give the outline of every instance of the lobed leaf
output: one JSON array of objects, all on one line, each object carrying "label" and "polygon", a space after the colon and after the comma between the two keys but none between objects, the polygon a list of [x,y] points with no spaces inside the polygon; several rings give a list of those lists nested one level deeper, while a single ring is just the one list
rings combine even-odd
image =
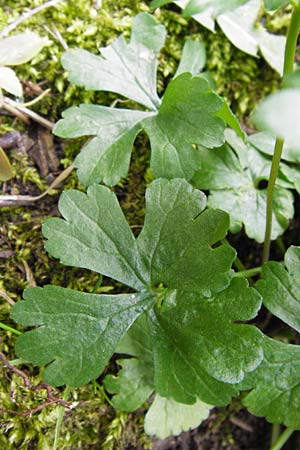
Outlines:
[{"label": "lobed leaf", "polygon": [[57,386],[65,384],[71,387],[78,387],[97,377],[105,367],[116,348],[118,343],[131,325],[151,304],[151,297],[140,294],[106,295],[89,294],[53,286],[47,286],[43,288],[34,288],[26,290],[24,294],[25,301],[18,302],[12,309],[12,318],[23,326],[38,327],[33,330],[26,332],[18,338],[16,345],[16,354],[26,360],[38,365],[48,365],[44,375],[45,381],[52,385]]},{"label": "lobed leaf", "polygon": [[[230,228],[233,233],[240,230],[243,223],[247,235],[260,243],[264,241],[266,214],[267,188],[260,189],[260,180],[268,180],[271,166],[271,161],[262,155],[253,147],[246,144],[232,132],[228,130],[225,136],[232,148],[225,146],[211,150],[201,149],[201,164],[193,179],[194,184],[201,189],[209,189],[208,205],[213,208],[219,208],[230,213]],[[272,239],[276,239],[287,227],[294,213],[293,202],[293,194],[286,188],[293,188],[294,186],[282,180],[282,176],[277,180],[274,192]]]},{"label": "lobed leaf", "polygon": [[101,56],[94,55],[87,51],[80,49],[67,50],[62,57],[63,67],[69,71],[69,80],[73,83],[84,87],[88,90],[98,90],[115,92],[131,99],[154,111],[160,106],[160,100],[156,92],[157,54],[164,44],[166,32],[164,27],[158,23],[150,14],[141,13],[134,18],[130,43],[127,44],[123,36],[120,37],[107,47],[100,49]]},{"label": "lobed leaf", "polygon": [[[220,146],[224,141],[224,131],[226,122],[239,133],[243,135],[238,121],[224,101],[214,93],[206,79],[197,75],[205,63],[205,49],[201,42],[187,40],[184,47],[182,59],[174,78],[169,84],[162,100],[158,98],[156,91],[156,76],[157,56],[165,34],[164,27],[158,25],[153,17],[145,13],[141,13],[134,20],[130,42],[127,44],[122,36],[111,45],[102,50],[102,57],[91,54],[83,50],[69,50],[63,58],[63,66],[69,70],[69,79],[77,84],[83,85],[87,89],[112,90],[140,103],[151,111],[147,112],[111,108],[93,105],[82,105],[78,108],[71,108],[63,114],[63,119],[56,124],[54,133],[61,137],[95,136],[75,160],[80,181],[86,185],[102,182],[112,186],[127,174],[132,147],[137,134],[143,130],[148,134],[152,150],[151,167],[155,177],[191,179],[200,162],[198,152],[194,147],[199,144],[209,147]],[[145,98],[145,93],[149,93],[150,97]],[[158,29],[158,35],[154,34]]]},{"label": "lobed leaf", "polygon": [[[260,295],[248,286],[245,280],[232,279],[231,265],[236,253],[228,244],[220,243],[228,230],[229,220],[227,213],[211,209],[205,210],[206,196],[181,178],[170,181],[161,179],[153,182],[146,192],[146,213],[144,226],[137,240],[133,235],[114,194],[106,187],[94,185],[86,193],[71,191],[63,193],[59,206],[64,219],[54,218],[45,223],[43,231],[48,240],[46,246],[49,251],[65,263],[98,271],[134,288],[138,293],[118,295],[103,295],[85,294],[55,287],[29,290],[25,302],[19,302],[13,309],[13,318],[25,326],[39,327],[26,333],[17,340],[17,352],[20,357],[36,364],[50,364],[45,372],[48,382],[57,385],[66,383],[72,386],[78,386],[98,376],[114,350],[134,356],[134,360],[122,361],[123,368],[117,378],[108,378],[107,385],[115,395],[114,403],[121,408],[131,409],[138,406],[154,390],[161,396],[183,403],[191,404],[200,399],[210,404],[226,404],[239,388],[235,385],[246,373],[255,369],[262,359],[261,333],[253,327],[235,322],[254,318],[260,304]],[[118,347],[118,343],[136,319],[145,312],[148,320],[140,319]],[[140,331],[146,325],[146,331]]]},{"label": "lobed leaf", "polygon": [[250,386],[254,388],[246,397],[243,402],[252,414],[259,416],[264,416],[269,422],[283,424],[294,429],[300,429],[299,409],[300,401],[300,348],[296,345],[292,345],[277,341],[269,338],[265,338],[264,349],[264,360],[257,370],[248,376],[243,385],[248,390]]},{"label": "lobed leaf", "polygon": [[[190,404],[195,403],[197,397],[210,404],[226,404],[237,391],[234,385],[243,379],[246,372],[251,372],[261,363],[263,356],[261,346],[262,336],[259,330],[251,326],[232,323],[238,320],[249,320],[255,316],[260,307],[261,302],[260,297],[254,289],[248,287],[246,280],[234,279],[228,288],[208,299],[196,293],[189,293],[181,290],[167,293],[161,310],[156,309],[149,314],[154,356],[155,376],[156,391],[163,397],[172,398],[179,402]],[[251,341],[251,355],[247,352]]]},{"label": "lobed leaf", "polygon": [[277,262],[269,262],[263,266],[262,273],[262,279],[255,285],[262,296],[265,306],[276,316],[299,332],[300,332],[300,282],[299,278],[300,264],[300,247],[291,246],[286,252],[284,262],[285,267],[281,264]]},{"label": "lobed leaf", "polygon": [[[205,1],[199,0],[179,0],[173,2],[183,9],[183,16],[192,17],[203,26],[214,32],[215,30],[215,20],[226,36],[232,44],[241,50],[253,56],[257,56],[259,50],[262,55],[272,68],[282,75],[283,67],[285,43],[286,40],[284,36],[279,36],[268,33],[261,25],[257,28],[256,23],[261,5],[261,0],[209,0]],[[158,2],[152,2],[152,7],[157,7],[171,2]],[[272,9],[276,9],[279,4],[275,6],[276,0],[272,6],[272,1],[267,5]]]}]

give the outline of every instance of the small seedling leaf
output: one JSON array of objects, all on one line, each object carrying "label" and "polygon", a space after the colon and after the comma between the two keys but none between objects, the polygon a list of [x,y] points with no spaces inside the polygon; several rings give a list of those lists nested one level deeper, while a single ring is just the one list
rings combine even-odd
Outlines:
[{"label": "small seedling leaf", "polygon": [[0,40],[0,66],[15,65],[19,65],[29,61],[48,43],[48,39],[42,38],[35,33],[31,32],[23,32]]}]

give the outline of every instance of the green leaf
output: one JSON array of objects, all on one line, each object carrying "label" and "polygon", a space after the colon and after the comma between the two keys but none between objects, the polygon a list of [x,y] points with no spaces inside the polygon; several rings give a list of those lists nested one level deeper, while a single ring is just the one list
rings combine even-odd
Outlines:
[{"label": "green leaf", "polygon": [[[230,213],[230,227],[232,232],[238,232],[243,224],[247,235],[260,243],[264,241],[267,192],[266,188],[261,189],[259,184],[260,180],[268,180],[270,171],[271,161],[259,153],[254,147],[247,145],[232,132],[228,130],[226,134],[227,140],[238,155],[237,155],[227,146],[211,150],[202,149],[200,167],[193,179],[194,184],[201,189],[209,189],[208,206],[215,208],[219,208]],[[287,227],[294,213],[292,193],[282,186],[282,182],[279,177],[274,192],[272,239],[276,239]],[[288,183],[287,187],[291,187]]]},{"label": "green leaf", "polygon": [[[287,146],[296,150],[300,150],[300,129],[298,125],[300,120],[300,111],[299,107],[300,101],[300,89],[296,88],[289,88],[271,95],[262,102],[257,109],[254,115],[254,121],[259,130],[268,131],[277,136],[285,140]],[[276,113],[280,110],[280,114]]]},{"label": "green leaf", "polygon": [[221,99],[212,92],[207,81],[199,77],[192,77],[189,73],[184,73],[172,81],[169,85],[164,96],[162,104],[157,115],[144,121],[144,128],[150,138],[152,152],[151,159],[151,166],[156,177],[165,177],[170,178],[179,177],[190,179],[197,168],[199,163],[199,153],[194,149],[195,144],[204,145],[210,148],[224,144],[224,135],[225,125],[224,121],[216,116],[223,103]]},{"label": "green leaf", "polygon": [[14,70],[11,69],[7,67],[0,67],[0,89],[6,90],[8,92],[18,97],[22,97],[22,86],[14,71]]},{"label": "green leaf", "polygon": [[[268,155],[273,156],[274,152],[276,137],[270,133],[266,132],[260,132],[249,136],[247,141],[260,151]],[[300,162],[300,153],[299,149],[295,149],[288,147],[285,142],[283,150],[282,159],[292,162]]]},{"label": "green leaf", "polygon": [[104,383],[105,387],[110,393],[115,394],[110,401],[117,410],[132,412],[142,406],[154,390],[154,368],[153,361],[152,344],[145,314],[135,322],[118,346],[117,352],[124,354],[130,355],[134,358],[128,359],[119,359],[117,363],[123,367],[116,376],[109,375],[105,377]]},{"label": "green leaf", "polygon": [[89,269],[115,279],[138,290],[144,288],[145,282],[140,272],[137,259],[137,248],[134,236],[125,218],[114,193],[104,186],[93,185],[89,188],[87,194],[73,190],[63,192],[59,202],[59,209],[65,220],[53,218],[45,222],[43,226],[43,234],[48,240],[45,246],[49,253],[60,259],[63,264]]},{"label": "green leaf", "polygon": [[260,7],[260,0],[252,0],[244,5],[234,10],[222,15],[217,18],[217,21],[222,30],[231,43],[241,50],[253,56],[256,56],[258,51],[258,44],[257,40],[253,34],[254,26]]},{"label": "green leaf", "polygon": [[[131,151],[136,135],[143,129],[148,134],[152,150],[151,167],[155,177],[191,179],[199,163],[198,152],[194,147],[199,144],[209,147],[220,146],[224,141],[224,131],[226,122],[242,135],[240,126],[236,118],[222,99],[213,92],[207,80],[200,76],[191,76],[200,70],[205,62],[205,51],[202,43],[196,41],[188,40],[184,47],[182,59],[175,77],[170,83],[161,102],[156,93],[156,76],[157,54],[162,43],[162,29],[151,15],[144,13],[137,16],[133,24],[131,39],[128,45],[122,36],[110,46],[102,50],[103,57],[94,55],[82,50],[71,50],[65,54],[63,61],[64,67],[70,70],[69,79],[75,83],[84,85],[86,89],[113,90],[138,102],[152,110],[147,112],[111,108],[93,105],[82,105],[78,108],[71,108],[64,113],[63,118],[55,126],[54,133],[61,137],[95,136],[76,160],[80,181],[87,185],[102,182],[113,186],[123,177],[127,175]],[[154,38],[157,26],[160,34]]]},{"label": "green leaf", "polygon": [[151,110],[156,110],[160,104],[160,100],[156,92],[156,84],[157,54],[164,43],[166,32],[164,27],[158,24],[154,18],[146,13],[141,13],[136,16],[133,22],[131,41],[127,44],[123,36],[114,41],[110,46],[100,49],[101,56],[94,55],[87,51],[80,49],[70,50],[65,53],[62,58],[62,63],[65,69],[69,70],[69,80],[75,84],[83,86],[88,90],[98,90],[115,92],[138,102],[145,106]]},{"label": "green leaf", "polygon": [[300,247],[291,246],[286,252],[284,261],[285,267],[280,263],[276,262],[269,262],[263,266],[262,273],[262,279],[255,285],[263,297],[263,301],[266,307],[276,316],[299,332],[300,332],[300,282],[299,278],[300,264]]},{"label": "green leaf", "polygon": [[182,432],[195,428],[204,420],[208,417],[211,406],[204,403],[198,400],[195,404],[191,405],[180,404],[171,399],[162,398],[158,395],[156,395],[152,404],[146,414],[144,426],[147,434],[156,436],[160,439],[164,439],[172,435],[178,435]]},{"label": "green leaf", "polygon": [[216,16],[225,12],[233,10],[243,5],[250,0],[194,0],[190,0],[187,5],[185,10],[185,14],[191,16],[202,12],[207,9],[212,9],[214,16]]},{"label": "green leaf", "polygon": [[257,41],[259,49],[263,57],[274,70],[281,75],[283,75],[284,57],[285,48],[286,44],[286,37],[268,33],[264,28],[260,27],[254,31],[254,35]]},{"label": "green leaf", "polygon": [[35,33],[29,32],[23,32],[0,40],[0,66],[7,65],[19,65],[27,62],[35,56],[48,42],[47,38],[42,38]]},{"label": "green leaf", "polygon": [[25,333],[18,338],[16,346],[16,354],[28,361],[32,362],[37,365],[48,365],[44,375],[45,381],[52,385],[57,386],[65,384],[71,387],[78,387],[97,377],[105,367],[113,353],[119,341],[138,316],[140,316],[151,303],[151,297],[139,294],[105,295],[88,294],[54,286],[47,286],[43,288],[34,288],[26,290],[24,294],[25,301],[20,301],[12,308],[12,318],[23,326],[38,327]]},{"label": "green leaf", "polygon": [[150,367],[146,365],[138,359],[133,358],[131,359],[119,359],[118,364],[122,366],[122,369],[117,376],[108,375],[105,379],[105,387],[110,393],[115,394],[110,401],[117,410],[129,412],[134,411],[145,403],[153,391],[153,372],[151,372],[151,364]]},{"label": "green leaf", "polygon": [[[246,372],[251,372],[261,363],[263,356],[261,346],[262,336],[259,330],[251,326],[236,324],[237,320],[249,320],[255,316],[260,307],[261,302],[260,297],[254,289],[248,287],[246,279],[232,279],[230,286],[226,289],[212,297],[208,298],[192,292],[172,291],[166,294],[161,311],[156,309],[149,314],[153,347],[155,371],[155,384],[158,394],[167,398],[171,397],[179,402],[191,404],[195,402],[197,397],[210,404],[226,404],[237,391],[234,385],[243,379]],[[251,342],[251,354],[248,353],[250,340]],[[230,383],[226,385],[221,382]]]},{"label": "green leaf", "polygon": [[267,10],[272,11],[273,11],[282,7],[288,4],[290,2],[287,0],[264,0],[264,3]]},{"label": "green leaf", "polygon": [[243,402],[252,414],[259,416],[264,416],[269,422],[283,424],[288,427],[296,429],[300,429],[299,407],[300,399],[300,347],[296,345],[292,345],[265,338],[264,349],[264,360],[257,370],[248,376],[243,384],[246,389],[254,388],[246,397]]},{"label": "green leaf", "polygon": [[0,146],[0,181],[6,181],[12,178],[13,176],[13,172],[12,167],[3,149]]},{"label": "green leaf", "polygon": [[[50,383],[79,385],[97,376],[124,334],[136,319],[145,311],[150,322],[146,334],[151,340],[152,353],[144,350],[145,345],[138,346],[132,330],[118,348],[139,360],[122,362],[123,369],[118,378],[107,382],[116,396],[114,402],[122,408],[132,389],[136,390],[128,407],[136,407],[154,389],[160,395],[184,403],[195,403],[198,398],[211,404],[225,404],[238,390],[233,384],[241,380],[246,372],[254,370],[261,360],[260,332],[251,326],[234,323],[253,318],[260,305],[260,297],[256,290],[248,288],[245,280],[233,280],[230,268],[235,257],[235,251],[228,244],[220,243],[228,230],[229,220],[227,213],[211,209],[205,210],[206,199],[203,193],[193,189],[189,183],[181,179],[169,181],[160,179],[153,182],[146,192],[146,212],[144,226],[137,239],[133,236],[114,194],[107,187],[95,185],[89,188],[87,195],[76,191],[67,191],[62,195],[59,207],[64,219],[54,218],[46,222],[43,230],[47,240],[47,249],[66,264],[88,268],[113,278],[135,289],[137,293],[112,296],[77,293],[59,288],[34,289],[30,291],[33,301],[19,302],[14,309],[13,316],[20,324],[40,327],[21,336],[17,345],[18,355],[37,364],[47,364],[55,361],[45,372]],[[132,381],[122,393],[122,387],[132,374]],[[181,357],[187,354],[191,360],[191,366]],[[165,382],[169,376],[175,376],[175,383]],[[173,374],[170,370],[175,361],[178,366]],[[96,345],[97,349],[95,360],[91,359]],[[75,363],[84,368],[75,371]],[[144,368],[147,359],[148,373]],[[141,335],[140,331],[135,331],[135,336]],[[174,360],[174,352],[179,354]],[[150,375],[154,366],[154,376]],[[164,352],[167,345],[170,351]],[[91,362],[86,364],[84,358]]]},{"label": "green leaf", "polygon": [[174,2],[171,0],[153,0],[151,3],[151,8],[155,9],[168,4]]},{"label": "green leaf", "polygon": [[227,245],[223,245],[213,248],[215,244],[224,238],[229,225],[229,218],[227,214],[217,210],[204,210],[206,203],[206,196],[201,192],[193,189],[186,181],[176,179],[171,181],[163,180],[154,181],[146,193],[146,213],[144,226],[138,237],[137,242],[139,253],[148,274],[150,286],[157,286],[163,283],[167,288],[202,292],[209,296],[211,292],[217,292],[228,286],[231,276],[229,269],[235,257],[235,251]]},{"label": "green leaf", "polygon": [[206,52],[204,44],[200,41],[198,41],[188,38],[184,45],[180,63],[175,74],[174,78],[186,72],[190,72],[192,75],[196,75],[201,72],[204,67],[206,63]]},{"label": "green leaf", "polygon": [[184,1],[177,1],[173,2],[183,9],[184,16],[191,16],[202,25],[214,32],[215,30],[215,20],[231,43],[241,50],[253,56],[257,56],[259,50],[263,56],[272,68],[282,75],[283,70],[284,52],[286,38],[268,33],[263,27],[257,28],[256,23],[261,5],[261,0],[209,0],[205,1],[199,0],[192,0],[188,2]]}]

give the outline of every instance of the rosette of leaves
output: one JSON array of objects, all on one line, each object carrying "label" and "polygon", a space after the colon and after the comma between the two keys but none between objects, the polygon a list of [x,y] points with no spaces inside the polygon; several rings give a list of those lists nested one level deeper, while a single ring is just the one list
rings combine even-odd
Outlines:
[{"label": "rosette of leaves", "polygon": [[[261,5],[261,0],[209,0],[205,1],[201,0],[179,0],[174,2],[171,0],[153,0],[152,7],[156,8],[173,2],[183,9],[184,16],[188,17],[192,17],[199,23],[213,32],[215,31],[215,24],[217,23],[231,43],[238,48],[248,54],[256,57],[259,51],[269,65],[281,75],[283,72],[283,67],[285,43],[286,37],[280,36],[269,33],[261,24],[256,24]],[[268,1],[266,0],[265,5],[267,9],[274,10],[287,3],[281,0]]]},{"label": "rosette of leaves", "polygon": [[87,194],[74,190],[64,192],[58,205],[63,218],[51,218],[43,227],[47,250],[65,264],[93,270],[124,284],[131,288],[131,293],[111,295],[88,294],[54,286],[25,290],[24,299],[13,307],[12,318],[21,325],[34,328],[18,337],[15,350],[18,356],[37,365],[46,365],[44,376],[48,383],[56,386],[65,384],[72,387],[79,386],[97,377],[105,367],[123,337],[139,317],[145,314],[152,349],[151,364],[142,397],[145,398],[153,388],[161,397],[170,398],[180,403],[193,404],[199,399],[209,404],[226,404],[238,390],[237,385],[247,373],[253,371],[263,359],[261,332],[254,327],[240,322],[252,319],[260,307],[260,296],[256,290],[249,288],[246,279],[234,278],[231,268],[236,252],[227,244],[221,243],[229,227],[229,216],[220,210],[206,209],[206,197],[201,191],[195,190],[184,180],[176,179],[171,181],[159,179],[153,182],[146,192],[146,214],[143,229],[136,239],[122,212],[116,197],[107,187],[96,185],[89,188]]},{"label": "rosette of leaves", "polygon": [[[280,423],[295,429],[300,429],[299,407],[300,403],[300,346],[285,343],[269,338],[265,338],[264,347],[264,360],[260,367],[246,378],[242,385],[242,389],[252,389],[245,398],[243,402],[250,412],[258,416],[263,416],[273,423]],[[299,280],[300,262],[300,248],[293,246],[286,251],[284,264],[277,262],[267,262],[262,269],[262,280],[258,281],[256,286],[263,298],[264,305],[276,316],[299,333],[300,329],[300,284]]]},{"label": "rosette of leaves", "polygon": [[[244,224],[246,235],[260,243],[264,241],[266,217],[267,183],[270,174],[271,160],[268,156],[264,155],[251,145],[245,143],[230,130],[227,130],[226,135],[227,144],[222,147],[210,150],[202,149],[200,167],[193,179],[193,183],[200,189],[209,190],[208,203],[210,207],[222,209],[230,214],[230,230],[237,233]],[[275,239],[284,232],[294,214],[293,195],[289,189],[295,188],[293,184],[286,176],[285,171],[287,166],[283,165],[276,183],[274,193],[272,239]]]},{"label": "rosette of leaves", "polygon": [[151,167],[156,177],[190,179],[198,166],[199,156],[195,145],[200,144],[210,148],[221,145],[224,141],[225,122],[241,133],[238,122],[222,99],[212,91],[206,79],[197,75],[205,62],[204,48],[202,43],[188,40],[184,48],[182,59],[176,74],[168,86],[162,100],[158,95],[156,89],[156,75],[159,52],[165,42],[166,30],[150,14],[142,13],[135,17],[132,28],[131,38],[128,44],[122,35],[107,47],[100,49],[101,55],[95,55],[81,49],[68,50],[62,57],[62,65],[68,70],[70,81],[89,90],[111,91],[136,102],[147,110],[115,108],[97,105],[83,105],[66,110],[53,132],[60,137],[71,138],[82,136],[94,136],[75,160],[80,181],[86,185],[101,182],[108,185],[114,185],[128,173],[132,147],[137,134],[144,130],[148,135],[151,146]]}]

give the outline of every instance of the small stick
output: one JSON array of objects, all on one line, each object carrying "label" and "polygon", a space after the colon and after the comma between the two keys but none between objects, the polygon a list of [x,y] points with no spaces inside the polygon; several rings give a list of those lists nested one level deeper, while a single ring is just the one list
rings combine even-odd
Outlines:
[{"label": "small stick", "polygon": [[62,1],[63,0],[51,0],[27,12],[25,12],[19,16],[16,20],[2,30],[0,34],[0,38],[3,38],[7,36],[10,32],[16,28],[22,23],[26,21],[29,18],[45,9],[55,5]]},{"label": "small stick", "polygon": [[30,121],[29,120],[27,116],[11,105],[7,104],[7,102],[3,102],[1,106],[7,111],[17,117],[24,122],[24,123],[29,124]]},{"label": "small stick", "polygon": [[33,389],[33,386],[28,376],[22,371],[18,369],[10,363],[2,352],[0,352],[0,358],[3,363],[3,365],[7,367],[14,373],[23,379],[24,385],[27,388],[31,390]]},{"label": "small stick", "polygon": [[23,118],[25,114],[25,119],[26,123],[30,123],[28,121],[28,117],[44,126],[46,128],[52,131],[54,127],[54,123],[44,118],[35,112],[29,109],[23,105],[17,103],[13,101],[7,97],[4,97],[4,100],[2,105],[7,111],[10,106],[11,112],[13,112],[16,116],[16,109],[19,113],[23,113]]},{"label": "small stick", "polygon": [[17,195],[6,195],[0,196],[0,207],[21,206],[26,206],[39,200],[48,195],[50,191],[58,186],[62,182],[70,175],[74,168],[74,162],[70,166],[63,170],[60,174],[43,193],[37,196]]},{"label": "small stick", "polygon": [[5,291],[0,290],[0,297],[1,297],[5,300],[12,306],[16,303],[4,292]]}]

